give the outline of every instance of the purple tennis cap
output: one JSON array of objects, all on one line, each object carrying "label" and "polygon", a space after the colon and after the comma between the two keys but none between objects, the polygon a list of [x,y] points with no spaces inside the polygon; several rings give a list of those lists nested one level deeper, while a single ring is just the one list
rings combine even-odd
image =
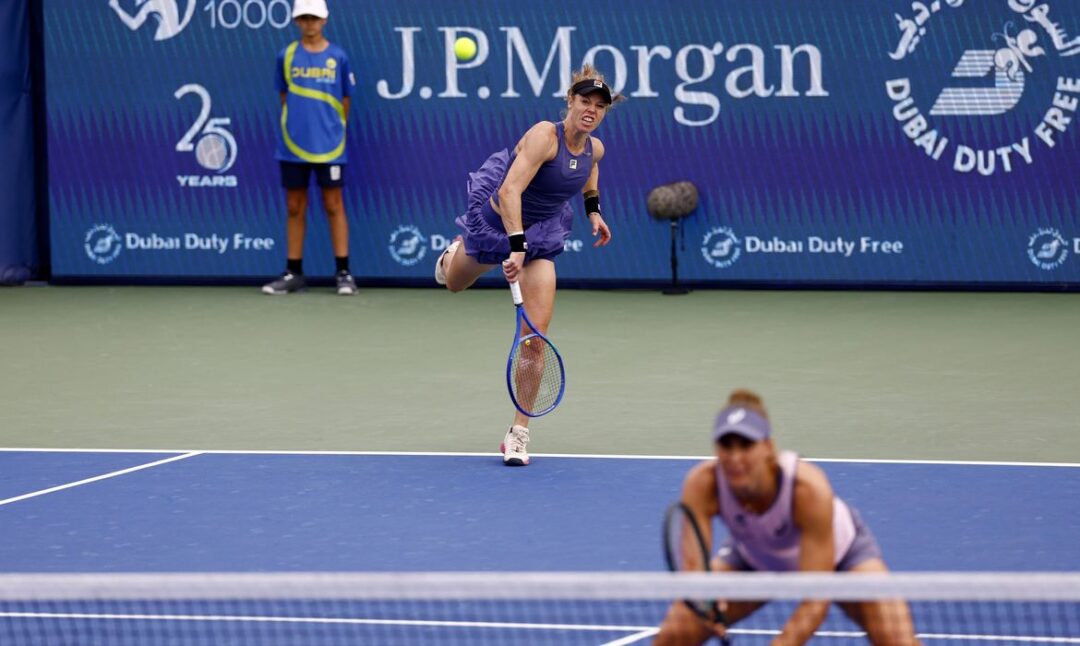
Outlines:
[{"label": "purple tennis cap", "polygon": [[713,434],[713,439],[715,443],[725,435],[733,433],[755,442],[769,438],[771,433],[770,425],[767,419],[756,412],[744,406],[730,406],[720,411],[715,422]]}]

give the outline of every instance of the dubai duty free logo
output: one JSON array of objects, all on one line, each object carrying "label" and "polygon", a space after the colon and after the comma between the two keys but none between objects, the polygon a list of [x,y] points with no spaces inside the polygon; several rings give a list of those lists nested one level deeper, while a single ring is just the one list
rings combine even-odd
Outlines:
[{"label": "dubai duty free logo", "polygon": [[400,225],[391,234],[388,247],[391,257],[398,263],[404,266],[413,266],[420,262],[425,256],[427,249],[427,239],[415,225]]},{"label": "dubai duty free logo", "polygon": [[[121,0],[110,0],[109,6],[126,26],[132,31],[138,31],[152,16],[157,27],[153,37],[156,42],[170,39],[180,33],[190,22],[196,8],[197,0],[179,0],[183,7],[183,16],[177,0],[135,0],[121,3]],[[134,11],[129,11],[127,7],[131,7]]]},{"label": "dubai duty free logo", "polygon": [[1054,228],[1040,228],[1029,238],[1027,253],[1030,260],[1036,267],[1048,271],[1056,269],[1064,264],[1069,254],[1069,244],[1060,231]]},{"label": "dubai duty free logo", "polygon": [[716,268],[723,269],[730,267],[738,260],[742,252],[741,242],[732,229],[724,226],[718,226],[709,230],[705,235],[702,242],[701,252],[706,262]]},{"label": "dubai duty free logo", "polygon": [[[1066,135],[1080,102],[1080,46],[1074,3],[1061,0],[982,0],[965,9],[965,0],[936,0],[910,3],[911,11],[893,14],[900,34],[889,54],[892,69],[885,90],[893,105],[892,115],[911,142],[933,161],[950,163],[956,173],[975,173],[988,177],[1036,163],[1042,151],[1054,149]],[[920,46],[936,37],[943,39],[949,29],[962,36],[965,48],[954,64],[946,87],[919,90],[915,89],[927,64]],[[1030,91],[1029,80],[1052,74],[1050,58],[1058,58],[1053,67],[1075,76],[1060,75],[1054,80],[1052,96],[1040,98]],[[1011,121],[1026,123],[1027,134],[1019,138],[1007,134],[1006,125],[994,119],[1020,109]],[[986,142],[971,141],[974,132],[988,133]],[[972,21],[963,29],[957,24],[962,16]]]},{"label": "dubai duty free logo", "polygon": [[84,249],[90,260],[100,265],[106,265],[115,260],[122,250],[122,239],[111,225],[105,224],[98,224],[91,227],[87,232],[84,238]]}]

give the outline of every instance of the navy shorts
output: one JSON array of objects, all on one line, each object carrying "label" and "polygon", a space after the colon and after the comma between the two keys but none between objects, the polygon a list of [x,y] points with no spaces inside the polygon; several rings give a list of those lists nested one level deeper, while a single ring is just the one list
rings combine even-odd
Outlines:
[{"label": "navy shorts", "polygon": [[[855,508],[849,506],[856,532],[855,537],[851,545],[836,565],[835,571],[842,572],[848,571],[861,563],[873,558],[882,558],[882,554],[879,544],[868,526],[862,519]],[[742,557],[732,540],[729,536],[722,544],[718,553],[719,558],[734,569],[740,571],[751,571],[755,568]]]},{"label": "navy shorts", "polygon": [[344,183],[344,164],[316,164],[312,163],[280,161],[282,185],[287,189],[308,188],[311,175],[314,172],[318,186],[325,188],[342,187]]}]

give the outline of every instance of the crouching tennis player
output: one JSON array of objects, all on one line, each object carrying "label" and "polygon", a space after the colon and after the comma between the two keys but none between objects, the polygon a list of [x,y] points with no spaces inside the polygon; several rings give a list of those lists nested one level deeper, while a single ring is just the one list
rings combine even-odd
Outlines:
[{"label": "crouching tennis player", "polygon": [[[746,389],[732,392],[725,408],[718,413],[713,432],[716,457],[692,467],[685,480],[681,499],[698,520],[707,546],[712,544],[712,517],[719,517],[730,533],[713,560],[714,571],[833,571],[867,573],[888,572],[877,541],[856,510],[834,494],[825,472],[790,451],[778,451],[771,437],[770,421],[760,396]],[[903,600],[877,600],[873,601],[837,603],[847,615],[865,630],[870,642],[876,644],[917,644],[908,605]],[[701,644],[715,635],[723,635],[727,627],[706,623],[680,602],[672,604],[661,626],[655,645]],[[798,605],[772,644],[803,644],[809,640],[828,613],[829,601],[803,601]],[[764,605],[760,602],[729,601],[722,605],[728,626],[744,618]]]}]

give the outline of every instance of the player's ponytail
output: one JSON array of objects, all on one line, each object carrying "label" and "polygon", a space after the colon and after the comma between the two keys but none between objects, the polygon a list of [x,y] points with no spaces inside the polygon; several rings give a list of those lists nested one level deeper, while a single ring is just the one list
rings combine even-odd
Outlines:
[{"label": "player's ponytail", "polygon": [[727,406],[739,406],[747,408],[756,412],[764,418],[768,420],[768,415],[760,395],[748,389],[737,389],[729,395]]}]

